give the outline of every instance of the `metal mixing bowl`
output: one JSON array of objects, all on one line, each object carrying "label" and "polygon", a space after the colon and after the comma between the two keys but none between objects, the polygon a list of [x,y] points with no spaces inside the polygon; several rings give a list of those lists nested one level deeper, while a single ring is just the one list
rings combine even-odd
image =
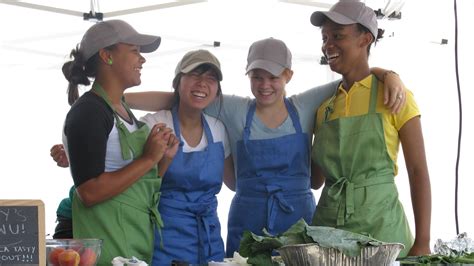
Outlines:
[{"label": "metal mixing bowl", "polygon": [[375,265],[379,266],[386,265],[392,265],[395,261],[399,253],[404,247],[402,244],[396,243],[389,243],[378,246],[368,246],[362,248],[361,255],[354,257],[350,257],[335,248],[330,248],[322,247],[316,244],[301,244],[284,246],[279,249],[278,250],[286,266],[367,266],[371,266]]}]

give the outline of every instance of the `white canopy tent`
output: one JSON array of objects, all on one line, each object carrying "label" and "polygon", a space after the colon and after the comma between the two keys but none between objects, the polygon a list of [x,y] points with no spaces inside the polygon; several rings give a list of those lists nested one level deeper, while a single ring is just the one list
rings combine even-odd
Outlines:
[{"label": "white canopy tent", "polygon": [[[162,36],[162,44],[156,52],[145,55],[147,61],[142,72],[142,85],[129,91],[150,90],[170,90],[175,65],[186,51],[199,48],[210,49],[221,61],[224,75],[223,90],[226,94],[251,95],[247,78],[244,74],[248,46],[255,40],[272,37],[284,40],[293,52],[294,76],[286,91],[291,95],[337,78],[328,67],[319,64],[321,40],[319,30],[308,22],[311,12],[326,8],[336,1],[219,0],[199,1],[150,1],[100,0],[100,9],[87,1],[30,0],[28,7],[12,0],[0,0],[0,71],[2,78],[3,101],[0,107],[4,117],[0,141],[2,169],[0,191],[0,199],[33,198],[42,199],[46,206],[46,233],[53,234],[56,208],[62,198],[66,197],[72,182],[68,169],[58,168],[48,154],[52,145],[61,141],[62,124],[68,109],[65,80],[60,70],[69,53],[81,39],[82,35],[92,22],[83,20],[79,15],[91,11],[102,12],[106,20],[108,14],[119,14],[110,18],[124,19],[141,32]],[[401,10],[402,18],[398,20],[380,19],[380,27],[386,28],[386,37],[371,50],[371,65],[392,69],[399,73],[409,89],[413,91],[421,110],[426,150],[432,185],[432,243],[438,238],[449,239],[455,237],[454,198],[459,118],[455,63],[455,36],[454,1],[438,1],[420,0],[406,2]],[[474,106],[468,105],[466,100],[474,96],[468,86],[469,64],[474,60],[471,13],[474,8],[474,1],[460,0],[458,4],[458,30],[459,74],[463,100],[463,134],[459,165],[459,224],[461,232],[474,235],[474,217],[472,210],[474,181],[469,165],[474,159],[470,151],[474,144],[470,136],[474,135],[474,127],[470,121],[474,113]],[[396,178],[401,198],[414,230],[408,180],[401,151],[399,158],[400,173]],[[219,196],[219,213],[225,238],[228,207],[233,193],[224,187]],[[390,1],[372,0],[365,3],[375,9],[385,9]],[[167,7],[131,14],[126,11],[148,6]],[[37,6],[55,7],[59,11],[70,10],[73,14],[42,9]],[[140,116],[144,112],[135,112]]]}]

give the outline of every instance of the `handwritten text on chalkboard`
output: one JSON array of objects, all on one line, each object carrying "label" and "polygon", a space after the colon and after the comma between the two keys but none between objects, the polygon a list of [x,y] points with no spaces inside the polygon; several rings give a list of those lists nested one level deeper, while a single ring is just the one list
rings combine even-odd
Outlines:
[{"label": "handwritten text on chalkboard", "polygon": [[0,264],[25,264],[38,263],[38,226],[37,222],[38,212],[36,206],[0,206]]}]

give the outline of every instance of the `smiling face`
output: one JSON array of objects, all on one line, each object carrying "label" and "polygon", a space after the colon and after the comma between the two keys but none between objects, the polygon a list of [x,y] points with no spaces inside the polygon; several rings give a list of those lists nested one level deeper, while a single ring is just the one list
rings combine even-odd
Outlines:
[{"label": "smiling face", "polygon": [[292,73],[292,71],[286,68],[278,77],[265,70],[261,69],[254,69],[249,72],[249,76],[251,85],[252,92],[256,99],[258,105],[263,106],[270,106],[281,103],[285,96],[285,89],[286,83],[290,81]]},{"label": "smiling face", "polygon": [[362,64],[367,64],[368,58],[367,47],[371,42],[373,36],[369,33],[360,31],[357,24],[343,25],[337,24],[328,19],[327,18],[321,27],[322,41],[323,39],[322,52],[326,57],[331,70],[343,75],[347,75],[348,73],[357,69]]},{"label": "smiling face", "polygon": [[139,46],[120,43],[115,45],[113,49],[109,51],[112,62],[111,66],[113,71],[115,75],[120,81],[124,88],[127,88],[135,86],[140,85],[141,81],[141,72],[142,66],[146,61],[144,57],[140,55],[140,50]]},{"label": "smiling face", "polygon": [[179,95],[180,107],[201,110],[205,109],[217,96],[219,89],[219,85],[218,76],[216,72],[213,68],[206,65],[202,65],[187,73],[181,75],[178,91]]}]

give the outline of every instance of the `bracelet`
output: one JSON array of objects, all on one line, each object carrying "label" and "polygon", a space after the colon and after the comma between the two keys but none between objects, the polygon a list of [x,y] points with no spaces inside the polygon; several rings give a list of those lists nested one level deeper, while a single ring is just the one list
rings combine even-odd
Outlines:
[{"label": "bracelet", "polygon": [[387,71],[383,73],[382,77],[382,81],[385,82],[386,78],[387,75],[390,74],[394,74],[398,76],[399,76],[398,73],[394,72],[396,71],[391,70],[387,70]]}]

